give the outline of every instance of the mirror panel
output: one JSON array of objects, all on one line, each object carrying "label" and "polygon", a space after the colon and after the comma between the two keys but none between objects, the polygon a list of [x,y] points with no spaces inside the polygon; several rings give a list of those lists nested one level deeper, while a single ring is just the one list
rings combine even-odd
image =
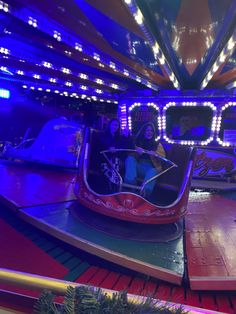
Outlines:
[{"label": "mirror panel", "polygon": [[215,109],[214,105],[207,105],[203,104],[189,103],[192,105],[187,105],[171,103],[166,105],[164,109],[165,120],[164,127],[164,132],[166,139],[172,142],[180,142],[185,141],[193,143],[198,143],[211,142],[213,135],[212,128],[213,120],[215,116]]},{"label": "mirror panel", "polygon": [[234,145],[236,145],[236,103],[229,103],[224,106],[223,106],[221,111],[221,115],[219,119],[219,125],[218,130],[219,130],[217,139],[219,143],[225,146]]},{"label": "mirror panel", "polygon": [[129,108],[129,113],[128,120],[129,128],[134,138],[145,123],[150,122],[154,124],[156,131],[156,138],[159,139],[161,134],[161,123],[160,112],[159,108],[156,104],[152,103],[140,104],[142,103],[133,103]]}]

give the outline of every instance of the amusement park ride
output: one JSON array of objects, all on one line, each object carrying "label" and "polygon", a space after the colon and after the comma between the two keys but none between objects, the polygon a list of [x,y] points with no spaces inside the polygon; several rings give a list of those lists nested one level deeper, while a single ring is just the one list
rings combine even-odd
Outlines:
[{"label": "amusement park ride", "polygon": [[[2,33],[0,40],[1,76],[0,140],[2,145],[0,171],[1,175],[0,196],[2,207],[0,222],[5,231],[16,228],[8,221],[18,220],[26,226],[33,226],[72,249],[88,253],[113,267],[112,273],[121,266],[127,271],[143,274],[154,282],[184,290],[185,298],[200,290],[201,298],[194,305],[236,314],[236,151],[236,50],[236,4],[235,0],[217,1],[198,0],[166,1],[119,0],[115,1],[66,0],[56,1],[11,0],[0,2]],[[84,107],[88,115],[102,108],[102,115],[111,114],[110,107],[115,109],[123,133],[134,140],[142,126],[151,122],[156,128],[155,140],[164,146],[165,157],[145,151],[145,155],[156,159],[161,166],[161,171],[149,180],[132,185],[124,183],[124,166],[127,155],[138,156],[138,150],[127,148],[110,151],[99,148],[99,141],[106,133],[98,120],[88,123],[85,116],[74,119]],[[51,273],[47,276],[84,283],[83,274],[70,277],[62,267],[60,275]],[[217,298],[227,305],[207,306],[203,290],[214,291],[214,305]],[[144,197],[145,186],[152,181],[156,182],[150,198]],[[123,166],[118,171],[112,161],[115,156]],[[11,268],[3,257],[0,268]],[[16,271],[26,270],[13,263]],[[227,291],[228,296],[220,297],[220,291]],[[101,169],[104,164],[106,173]],[[109,288],[116,287],[114,282]]]}]

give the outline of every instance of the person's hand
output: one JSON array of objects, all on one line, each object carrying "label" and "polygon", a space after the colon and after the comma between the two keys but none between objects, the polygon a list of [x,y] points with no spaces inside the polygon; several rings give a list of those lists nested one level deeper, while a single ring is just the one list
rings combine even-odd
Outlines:
[{"label": "person's hand", "polygon": [[116,151],[116,148],[114,147],[109,147],[109,151],[113,153],[117,152]]},{"label": "person's hand", "polygon": [[139,147],[136,147],[136,151],[137,151],[139,155],[140,153],[140,155],[144,153],[144,152],[143,148]]},{"label": "person's hand", "polygon": [[156,156],[156,152],[154,151],[148,151],[149,155]]}]

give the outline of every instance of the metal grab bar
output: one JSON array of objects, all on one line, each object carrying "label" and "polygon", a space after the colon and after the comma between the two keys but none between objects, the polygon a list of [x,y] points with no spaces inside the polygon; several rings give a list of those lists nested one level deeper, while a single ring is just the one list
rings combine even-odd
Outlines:
[{"label": "metal grab bar", "polygon": [[[149,179],[144,182],[143,183],[141,187],[131,186],[140,190],[140,194],[142,194],[144,189],[147,184],[154,180],[168,171],[175,167],[179,167],[175,163],[169,160],[168,159],[157,154],[149,151],[144,149],[142,153],[145,153],[149,155],[150,156],[156,157],[166,162],[171,164],[171,166],[166,169],[165,169],[156,175]],[[100,152],[104,157],[114,171],[117,175],[119,179],[119,191],[121,191],[121,188],[123,184],[123,180],[119,172],[117,171],[112,163],[106,154],[108,153],[125,152],[134,152],[138,154],[139,154],[139,151],[138,150],[130,149],[116,149],[112,150],[104,150]]]},{"label": "metal grab bar", "polygon": [[162,171],[156,175],[151,178],[147,180],[143,183],[141,188],[140,193],[143,193],[143,191],[146,185],[157,178],[165,173],[171,169],[175,167],[179,167],[175,164],[172,165],[168,168]]},{"label": "metal grab bar", "polygon": [[[57,295],[65,295],[67,288],[70,286],[74,288],[79,287],[93,287],[98,289],[98,287],[96,286],[77,283],[43,276],[4,268],[0,268],[0,278],[1,282],[12,285],[27,288],[27,289],[43,291],[43,290],[47,289],[51,291]],[[139,303],[143,304],[147,299],[147,297],[133,294],[127,294],[128,300],[133,303]],[[199,308],[194,307],[186,305],[182,305],[180,306],[193,314],[199,313]],[[113,294],[118,291],[99,287],[100,290],[112,298]],[[153,304],[161,305],[166,306],[166,301],[156,300],[158,299],[153,299]],[[180,304],[168,302],[168,304],[173,308],[179,308]],[[208,314],[213,314],[214,312],[204,309],[204,313]]]},{"label": "metal grab bar", "polygon": [[[166,158],[154,152],[153,152],[143,149],[143,153],[145,153],[149,155],[149,156],[153,156],[158,158],[168,163],[172,163],[170,164],[177,166],[175,167],[179,167],[177,165],[170,160],[169,160]],[[103,153],[101,154],[106,153],[111,153],[115,152],[113,153],[120,152],[137,152],[135,153],[139,154],[138,150],[132,149],[114,149],[114,151],[108,150],[104,150],[99,153]]]}]

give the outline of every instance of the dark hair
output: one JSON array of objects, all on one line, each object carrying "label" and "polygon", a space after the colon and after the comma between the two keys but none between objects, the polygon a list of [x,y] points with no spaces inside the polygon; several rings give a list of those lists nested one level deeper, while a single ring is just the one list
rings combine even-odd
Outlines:
[{"label": "dark hair", "polygon": [[144,124],[138,132],[135,138],[137,139],[135,140],[139,140],[144,139],[145,133],[146,130],[148,126],[151,126],[153,129],[154,133],[153,135],[155,140],[156,129],[153,123],[152,122],[148,122]]},{"label": "dark hair", "polygon": [[[152,122],[148,122],[142,126],[140,130],[137,134],[135,139],[135,143],[136,145],[148,150],[156,150],[157,144],[158,144],[155,140],[156,129],[153,123]],[[150,126],[153,128],[154,134],[153,132],[153,137],[150,139],[146,139],[145,136],[145,132],[148,126]]]},{"label": "dark hair", "polygon": [[118,123],[119,127],[117,131],[116,130],[116,134],[119,134],[120,136],[121,131],[120,122],[118,118],[114,118],[110,120],[107,126],[106,131],[108,133],[110,133],[110,128],[113,121],[119,122]]}]

